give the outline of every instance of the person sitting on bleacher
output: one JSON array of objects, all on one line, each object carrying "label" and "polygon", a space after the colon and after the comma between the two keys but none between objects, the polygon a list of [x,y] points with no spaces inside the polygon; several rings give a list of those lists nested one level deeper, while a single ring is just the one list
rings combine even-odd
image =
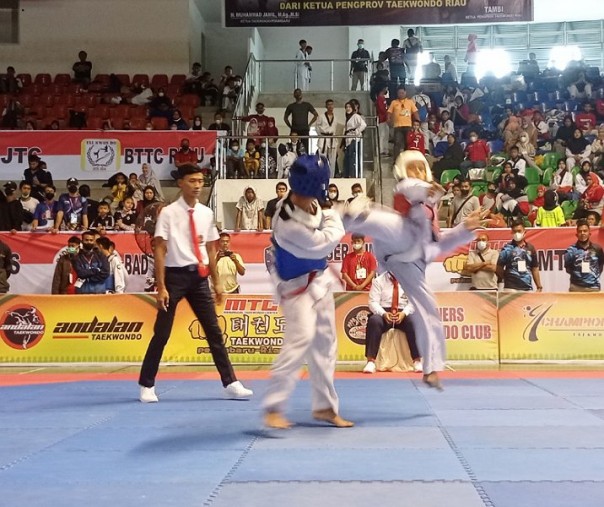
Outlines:
[{"label": "person sitting on bleacher", "polygon": [[113,231],[115,228],[115,218],[111,213],[109,203],[103,201],[98,204],[98,213],[96,218],[91,223],[89,228],[103,235],[108,231]]},{"label": "person sitting on bleacher", "polygon": [[573,216],[575,220],[587,217],[588,212],[597,212],[601,217],[604,207],[604,188],[601,183],[601,180],[593,173],[589,173],[586,177],[587,187],[581,195],[578,206]]},{"label": "person sitting on bleacher", "polygon": [[576,127],[571,138],[567,141],[565,153],[567,158],[567,166],[571,169],[589,159],[591,152],[591,145],[587,139],[586,140],[581,129]]},{"label": "person sitting on bleacher", "polygon": [[535,162],[534,158],[536,153],[535,146],[530,142],[530,138],[528,133],[524,131],[521,131],[519,137],[517,145],[521,158],[524,159],[529,166],[537,169],[541,173],[542,171],[539,167]]},{"label": "person sitting on bleacher", "polygon": [[602,184],[602,182],[597,174],[592,172],[592,163],[588,160],[584,160],[581,165],[580,171],[575,175],[575,189],[580,195],[584,193],[588,186],[588,178],[593,176],[595,181],[599,184]]},{"label": "person sitting on bleacher", "polygon": [[596,134],[596,127],[597,123],[596,116],[593,111],[593,107],[590,102],[586,101],[583,105],[583,111],[575,114],[575,122],[578,128],[582,130],[585,135]]},{"label": "person sitting on bleacher", "polygon": [[568,114],[564,116],[562,125],[557,129],[555,136],[554,145],[553,147],[556,152],[564,156],[566,151],[567,144],[572,137],[574,132],[576,128],[572,115]]},{"label": "person sitting on bleacher", "polygon": [[498,126],[504,142],[504,150],[507,152],[516,144],[521,130],[521,118],[515,115],[511,108],[506,108],[506,118],[503,119]]},{"label": "person sitting on bleacher", "polygon": [[189,127],[186,121],[182,118],[181,113],[179,109],[175,109],[172,113],[172,116],[170,122],[170,127],[176,126],[176,130],[187,130],[190,128]]},{"label": "person sitting on bleacher", "polygon": [[470,168],[485,168],[490,157],[490,150],[485,140],[479,138],[477,131],[471,131],[469,137],[470,143],[466,146],[465,153],[466,159],[460,164],[459,168],[464,178],[466,177]]},{"label": "person sitting on bleacher", "polygon": [[509,153],[509,157],[508,162],[512,163],[513,172],[517,175],[525,176],[526,168],[527,163],[520,153],[520,149],[516,144],[510,148]]},{"label": "person sitting on bleacher", "polygon": [[464,158],[463,150],[461,146],[458,142],[455,134],[451,133],[447,137],[448,146],[444,154],[440,157],[436,157],[436,162],[433,163],[432,172],[435,178],[440,179],[442,172],[448,169],[458,169]]},{"label": "person sitting on bleacher", "polygon": [[537,138],[537,146],[540,147],[546,143],[551,140],[551,135],[550,130],[548,125],[543,118],[543,114],[539,111],[534,111],[532,118],[532,124],[536,130]]},{"label": "person sitting on bleacher", "polygon": [[507,186],[497,197],[499,201],[498,209],[506,216],[510,218],[517,218],[523,215],[528,215],[530,210],[529,207],[528,198],[525,193],[523,187],[524,182],[522,177],[514,176],[507,181]]},{"label": "person sitting on bleacher", "polygon": [[115,213],[114,216],[116,230],[129,231],[134,231],[136,223],[137,217],[135,206],[135,200],[129,196],[122,201],[121,205]]},{"label": "person sitting on bleacher", "polygon": [[571,82],[567,88],[570,95],[571,99],[592,99],[592,87],[590,82],[586,79],[584,71],[580,70],[577,74],[576,78]]},{"label": "person sitting on bleacher", "polygon": [[560,159],[557,163],[557,167],[555,172],[553,175],[550,187],[557,192],[560,203],[567,200],[578,200],[579,194],[575,192],[573,184],[573,174],[568,168],[564,159]]},{"label": "person sitting on bleacher", "polygon": [[594,171],[602,178],[604,178],[604,125],[601,125],[598,129],[598,133],[596,138],[593,142],[591,146],[591,154]]},{"label": "person sitting on bleacher", "polygon": [[151,100],[149,102],[149,117],[164,117],[170,121],[172,115],[171,112],[173,106],[172,101],[166,94],[164,88],[159,87],[157,91],[157,94],[152,96]]}]

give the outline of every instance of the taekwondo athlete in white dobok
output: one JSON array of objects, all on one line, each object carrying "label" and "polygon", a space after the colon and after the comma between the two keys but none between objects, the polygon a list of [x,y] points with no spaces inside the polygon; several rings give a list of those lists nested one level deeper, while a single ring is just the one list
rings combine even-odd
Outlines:
[{"label": "taekwondo athlete in white dobok", "polygon": [[398,156],[393,169],[395,178],[399,183],[395,186],[394,210],[374,205],[364,196],[359,196],[342,208],[346,230],[356,233],[369,235],[373,238],[375,253],[381,268],[394,274],[416,310],[416,318],[414,322],[417,343],[423,364],[423,381],[430,387],[442,389],[438,372],[444,370],[446,357],[444,332],[434,296],[427,284],[425,273],[427,264],[440,255],[473,240],[473,231],[481,226],[480,210],[470,214],[456,227],[441,233],[438,226],[437,206],[445,190],[433,180],[430,168],[422,153],[409,149]]},{"label": "taekwondo athlete in white dobok", "polygon": [[312,390],[312,414],[315,419],[328,422],[339,428],[354,426],[352,422],[345,420],[338,414],[339,402],[334,383],[337,348],[335,325],[335,306],[332,292],[340,282],[325,271],[327,267],[327,257],[339,243],[345,233],[341,218],[335,210],[321,208],[320,203],[326,203],[330,172],[327,159],[316,155],[301,155],[290,168],[289,182],[291,191],[287,197],[278,203],[272,224],[273,261],[270,270],[275,289],[275,298],[280,304],[286,323],[285,335],[282,348],[271,369],[271,375],[263,402],[265,425],[270,428],[287,429],[293,424],[284,417],[285,405],[296,385],[303,362],[307,361]]}]

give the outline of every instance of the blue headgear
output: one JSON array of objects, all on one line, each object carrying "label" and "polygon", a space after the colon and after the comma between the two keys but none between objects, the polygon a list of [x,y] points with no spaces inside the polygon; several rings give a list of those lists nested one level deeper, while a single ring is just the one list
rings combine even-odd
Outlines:
[{"label": "blue headgear", "polygon": [[327,200],[327,192],[329,183],[330,173],[329,164],[327,158],[319,155],[300,155],[290,168],[289,183],[292,191],[303,196],[315,198],[321,201]]}]

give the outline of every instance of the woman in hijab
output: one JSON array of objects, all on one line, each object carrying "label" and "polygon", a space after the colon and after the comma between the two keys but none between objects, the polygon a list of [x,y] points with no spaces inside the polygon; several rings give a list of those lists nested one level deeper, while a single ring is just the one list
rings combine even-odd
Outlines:
[{"label": "woman in hijab", "polygon": [[138,215],[148,206],[152,204],[161,201],[157,197],[156,191],[154,187],[150,185],[143,188],[143,199],[137,202],[136,209],[136,214]]},{"label": "woman in hijab", "polygon": [[598,175],[592,172],[592,164],[587,160],[582,162],[580,171],[576,174],[575,179],[575,191],[580,195],[584,193],[588,186],[588,182],[587,180],[589,176],[592,176],[594,180],[597,184],[601,185],[602,183]]},{"label": "woman in hijab", "polygon": [[538,208],[535,223],[536,226],[545,227],[559,227],[565,225],[566,222],[563,211],[558,203],[558,194],[553,190],[546,190],[544,197],[544,202],[543,206]]},{"label": "woman in hijab", "polygon": [[235,231],[238,232],[242,230],[252,230],[263,231],[264,216],[263,218],[264,205],[263,201],[257,198],[255,190],[252,186],[246,186],[244,191],[236,206],[237,210]]},{"label": "woman in hijab", "polygon": [[535,153],[535,149],[534,145],[530,141],[530,137],[527,131],[521,131],[516,146],[518,147],[520,155],[525,159],[528,165],[535,168],[539,170],[540,174],[542,171],[534,161]]},{"label": "woman in hijab", "polygon": [[559,198],[559,202],[563,202],[567,200],[578,200],[580,194],[576,193],[573,186],[573,174],[568,170],[565,159],[560,159],[557,165],[557,169],[552,178],[551,188],[557,192]]},{"label": "woman in hijab", "polygon": [[573,137],[573,133],[576,128],[572,115],[565,115],[563,121],[563,125],[559,127],[556,133],[554,144],[555,151],[562,155],[564,155],[566,148],[567,142]]},{"label": "woman in hijab", "polygon": [[581,196],[578,207],[573,216],[573,219],[587,218],[588,212],[597,212],[601,217],[604,206],[604,188],[601,184],[599,179],[594,173],[590,173],[587,177],[587,182],[588,186]]},{"label": "woman in hijab", "polygon": [[160,182],[154,172],[148,164],[144,163],[141,168],[142,172],[139,176],[138,180],[140,184],[144,187],[148,186],[152,186],[154,190],[157,200],[164,202],[165,198],[161,186]]},{"label": "woman in hijab", "polygon": [[591,146],[588,140],[584,137],[581,129],[575,128],[572,136],[567,142],[566,147],[567,167],[574,168],[578,161],[582,162],[589,158],[591,151]]}]

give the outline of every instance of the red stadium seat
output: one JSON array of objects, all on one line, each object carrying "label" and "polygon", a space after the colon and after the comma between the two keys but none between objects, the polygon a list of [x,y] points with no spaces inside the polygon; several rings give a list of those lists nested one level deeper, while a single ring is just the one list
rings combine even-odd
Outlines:
[{"label": "red stadium seat", "polygon": [[169,84],[166,89],[167,96],[174,100],[177,97],[181,94],[182,89],[181,85],[179,85]]},{"label": "red stadium seat", "polygon": [[40,73],[42,74],[37,74],[34,80],[34,84],[39,84],[43,86],[47,86],[51,84],[52,80],[50,74],[46,73]]},{"label": "red stadium seat", "polygon": [[60,74],[56,74],[54,80],[54,84],[62,85],[66,86],[70,84],[71,82],[71,78],[69,74],[62,73]]},{"label": "red stadium seat", "polygon": [[56,104],[52,107],[47,110],[51,113],[48,115],[52,116],[57,119],[64,119],[68,118],[69,114],[68,113],[68,107],[64,105],[58,104]]},{"label": "red stadium seat", "polygon": [[55,105],[64,105],[70,108],[75,106],[75,96],[70,94],[64,94],[59,96],[55,96],[55,102],[54,100]]},{"label": "red stadium seat", "polygon": [[32,95],[28,94],[22,94],[20,95],[19,96],[19,101],[23,107],[28,108],[29,108],[33,105],[34,101],[34,97]]},{"label": "red stadium seat", "polygon": [[195,108],[199,106],[200,102],[199,96],[194,94],[186,94],[175,98],[175,103],[177,107],[181,107],[185,105],[191,106]]},{"label": "red stadium seat", "polygon": [[130,109],[130,113],[129,115],[130,119],[138,118],[142,118],[146,119],[147,115],[148,112],[146,107],[144,106],[132,106]]},{"label": "red stadium seat", "polygon": [[104,85],[108,85],[110,80],[110,76],[107,74],[97,74],[92,82],[99,83]]},{"label": "red stadium seat", "polygon": [[95,107],[98,101],[97,96],[93,94],[86,94],[82,95],[82,105],[84,105],[89,108],[91,108]]},{"label": "red stadium seat", "polygon": [[100,130],[102,127],[104,119],[96,116],[92,116],[87,118],[87,122],[86,122],[88,131],[89,130]]},{"label": "red stadium seat", "polygon": [[21,80],[23,87],[29,87],[32,83],[32,78],[30,74],[28,73],[22,73],[17,75],[17,78]]},{"label": "red stadium seat", "polygon": [[148,87],[150,83],[149,76],[146,74],[135,74],[132,79],[132,83],[143,84]]},{"label": "red stadium seat", "polygon": [[56,96],[65,94],[66,93],[67,87],[66,85],[62,84],[53,83],[47,88],[48,92]]},{"label": "red stadium seat", "polygon": [[186,80],[186,75],[184,74],[173,74],[170,80],[170,85],[173,85],[182,86]]},{"label": "red stadium seat", "polygon": [[28,92],[35,96],[38,96],[42,94],[44,90],[44,86],[39,84],[33,84],[29,87],[28,88]]},{"label": "red stadium seat", "polygon": [[82,93],[82,89],[80,84],[78,83],[71,83],[67,86],[67,90],[66,92],[73,95],[78,95]]},{"label": "red stadium seat", "polygon": [[118,118],[125,119],[129,118],[130,112],[130,105],[126,104],[122,104],[111,107],[109,111],[109,117],[113,120],[114,118]]},{"label": "red stadium seat", "polygon": [[121,82],[122,86],[130,86],[131,84],[130,76],[127,74],[116,74],[116,76],[119,80]]},{"label": "red stadium seat", "polygon": [[97,104],[92,110],[94,115],[99,117],[103,119],[106,119],[110,117],[110,110],[111,108],[109,104]]},{"label": "red stadium seat", "polygon": [[160,87],[164,88],[168,86],[169,82],[168,77],[166,74],[154,74],[151,80],[151,84],[152,88],[156,89]]},{"label": "red stadium seat", "polygon": [[44,105],[46,107],[52,107],[54,104],[54,95],[50,94],[45,94],[38,96],[36,99],[36,103]]},{"label": "red stadium seat", "polygon": [[29,113],[37,118],[42,118],[46,116],[46,112],[47,106],[38,103],[34,103],[29,109]]},{"label": "red stadium seat", "polygon": [[155,117],[150,120],[153,125],[155,131],[156,130],[166,130],[169,128],[168,121],[165,117]]},{"label": "red stadium seat", "polygon": [[130,119],[130,126],[132,130],[145,130],[147,122],[147,119],[144,117],[134,117]]}]

